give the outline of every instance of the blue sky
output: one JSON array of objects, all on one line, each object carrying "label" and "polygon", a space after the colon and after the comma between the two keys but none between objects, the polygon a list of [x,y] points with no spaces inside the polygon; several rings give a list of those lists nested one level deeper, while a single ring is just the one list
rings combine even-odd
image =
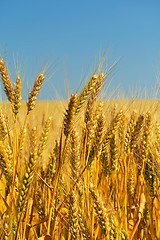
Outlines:
[{"label": "blue sky", "polygon": [[14,66],[13,61],[17,61],[22,75],[24,90],[23,94],[25,99],[32,86],[36,75],[44,66],[48,71],[47,79],[40,95],[40,99],[46,99],[53,100],[57,98],[66,98],[67,94],[66,85],[73,93],[77,90],[82,80],[85,80],[94,69],[104,51],[105,52],[107,65],[111,65],[116,59],[120,59],[118,64],[114,70],[110,81],[109,92],[120,92],[123,90],[127,96],[135,91],[137,95],[145,89],[150,97],[160,75],[160,1],[152,0],[136,0],[132,1],[126,0],[83,0],[79,1],[31,0],[24,1],[16,0],[1,0],[0,15],[1,22],[0,39],[0,54],[8,63],[13,83],[14,81]]}]

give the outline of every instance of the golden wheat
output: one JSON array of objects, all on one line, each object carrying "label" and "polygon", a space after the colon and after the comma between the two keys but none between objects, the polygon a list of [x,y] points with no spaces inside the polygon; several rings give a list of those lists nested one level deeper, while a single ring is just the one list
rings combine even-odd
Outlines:
[{"label": "golden wheat", "polygon": [[[138,104],[133,105],[139,109],[135,112],[131,104],[126,102],[121,104],[113,102],[103,102],[99,97],[100,91],[103,87],[106,74],[102,72],[97,75],[93,75],[80,94],[71,94],[68,105],[64,103],[65,111],[63,116],[56,115],[54,121],[43,111],[35,111],[33,115],[29,113],[35,108],[38,95],[45,77],[43,73],[39,74],[27,101],[27,112],[23,102],[21,105],[21,77],[17,76],[15,88],[12,87],[7,68],[5,66],[3,60],[0,60],[0,72],[4,89],[11,106],[11,113],[8,105],[3,104],[0,111],[0,239],[30,240],[35,239],[64,239],[68,240],[75,239],[100,239],[104,240],[115,239],[119,240],[124,239],[139,240],[148,239],[160,239],[160,195],[159,126],[158,114],[154,115],[151,108],[146,114]],[[55,127],[60,118],[62,126]],[[49,105],[55,113],[55,105]]]}]

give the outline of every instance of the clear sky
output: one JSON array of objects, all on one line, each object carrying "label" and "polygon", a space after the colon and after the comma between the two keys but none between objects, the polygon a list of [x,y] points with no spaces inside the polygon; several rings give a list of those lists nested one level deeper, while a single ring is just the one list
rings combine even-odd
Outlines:
[{"label": "clear sky", "polygon": [[67,95],[66,85],[70,88],[72,92],[76,91],[81,81],[85,79],[91,72],[103,53],[106,53],[107,64],[111,65],[115,60],[121,59],[113,72],[112,81],[110,87],[110,91],[114,90],[119,91],[124,90],[127,96],[134,90],[138,93],[146,89],[149,97],[156,84],[160,75],[160,0],[149,0],[83,0],[75,1],[67,0],[42,0],[13,0],[0,0],[0,55],[7,60],[10,67],[13,82],[14,82],[13,65],[13,60],[17,61],[23,77],[24,97],[31,87],[37,73],[46,65],[48,69],[48,77],[39,99],[48,99],[65,98]]}]

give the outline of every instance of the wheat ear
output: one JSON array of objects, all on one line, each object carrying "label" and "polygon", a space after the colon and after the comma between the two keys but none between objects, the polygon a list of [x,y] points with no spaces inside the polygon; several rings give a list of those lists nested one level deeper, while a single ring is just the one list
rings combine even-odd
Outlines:
[{"label": "wheat ear", "polygon": [[70,100],[68,104],[68,109],[66,111],[64,118],[64,133],[67,138],[71,130],[73,125],[73,121],[77,105],[77,96],[76,94],[72,94],[70,98]]},{"label": "wheat ear", "polygon": [[44,74],[42,72],[37,78],[35,82],[32,90],[29,94],[29,97],[27,103],[27,116],[31,110],[33,110],[36,104],[36,101],[40,90],[43,82],[45,78]]},{"label": "wheat ear", "polygon": [[8,130],[5,116],[4,115],[1,108],[0,109],[0,137],[2,140],[6,140],[5,139],[8,134]]},{"label": "wheat ear", "polygon": [[19,193],[17,201],[17,210],[18,214],[20,214],[23,208],[27,195],[29,188],[30,185],[33,179],[35,166],[37,158],[37,156],[36,151],[35,153],[31,153],[29,157],[29,161],[26,169],[26,173],[24,174],[21,186],[19,190]]},{"label": "wheat ear", "polygon": [[89,122],[90,118],[91,117],[93,113],[93,109],[94,103],[95,103],[100,92],[103,86],[104,80],[104,74],[102,73],[98,76],[97,81],[93,89],[89,99],[87,103],[87,105],[85,115],[85,121],[86,123]]},{"label": "wheat ear", "polygon": [[119,111],[113,120],[110,127],[104,136],[102,146],[102,153],[105,152],[106,149],[109,144],[109,141],[116,132],[120,123],[122,118],[124,115],[122,111],[120,111],[120,113]]},{"label": "wheat ear", "polygon": [[144,117],[143,115],[140,115],[138,118],[134,127],[134,131],[132,133],[130,145],[132,151],[134,148],[135,148],[138,141],[138,138],[140,134],[142,127],[143,127]]},{"label": "wheat ear", "polygon": [[130,147],[131,139],[133,134],[135,121],[136,121],[137,114],[134,110],[131,115],[130,121],[128,125],[127,131],[124,141],[124,149],[127,154],[130,152]]},{"label": "wheat ear", "polygon": [[89,81],[87,85],[82,91],[78,98],[77,106],[76,110],[76,114],[78,114],[83,105],[91,92],[94,88],[97,81],[98,76],[97,75],[93,75]]},{"label": "wheat ear", "polygon": [[74,190],[69,196],[69,227],[72,239],[75,240],[77,240],[79,237],[79,226],[77,216],[78,211],[77,210],[77,201],[76,196],[74,192]]},{"label": "wheat ear", "polygon": [[86,220],[82,213],[80,208],[79,207],[78,216],[78,220],[79,224],[82,234],[84,240],[90,240],[91,239],[89,231]]},{"label": "wheat ear", "polygon": [[89,190],[94,203],[94,208],[96,212],[97,218],[98,216],[98,221],[102,232],[105,237],[107,237],[107,227],[108,223],[107,219],[108,220],[106,215],[106,211],[101,199],[100,198],[96,192],[94,187],[92,183],[91,182]]},{"label": "wheat ear", "polygon": [[10,81],[7,68],[6,68],[3,60],[1,58],[0,63],[0,72],[2,81],[4,86],[4,90],[8,99],[11,103],[12,105],[14,101],[14,91],[11,81]]},{"label": "wheat ear", "polygon": [[141,150],[141,158],[142,160],[141,165],[140,169],[141,167],[141,174],[143,174],[143,169],[144,171],[145,164],[147,160],[147,156],[148,154],[150,141],[151,137],[152,123],[152,117],[149,111],[147,114],[146,112],[145,118],[144,129],[142,139],[141,146],[140,144]]},{"label": "wheat ear", "polygon": [[41,158],[44,149],[45,149],[46,144],[48,137],[49,132],[51,124],[51,117],[49,117],[47,121],[45,123],[44,129],[41,136],[40,141],[38,148],[37,154],[39,158],[40,156]]},{"label": "wheat ear", "polygon": [[8,189],[10,186],[12,182],[12,168],[10,160],[7,149],[5,147],[2,141],[0,141],[0,168],[2,172],[2,173],[5,177],[7,185],[6,183],[6,191],[8,191]]},{"label": "wheat ear", "polygon": [[15,115],[15,117],[16,117],[19,111],[19,109],[21,105],[21,98],[22,100],[21,93],[21,89],[22,89],[20,76],[18,75],[16,79],[16,86],[14,90],[14,104],[13,111]]}]

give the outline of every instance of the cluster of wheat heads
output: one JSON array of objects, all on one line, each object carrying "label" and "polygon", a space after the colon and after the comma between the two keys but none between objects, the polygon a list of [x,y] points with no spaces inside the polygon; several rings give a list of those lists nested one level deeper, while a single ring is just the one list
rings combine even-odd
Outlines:
[{"label": "cluster of wheat heads", "polygon": [[98,98],[100,92],[103,87],[107,74],[102,72],[92,76],[80,94],[71,94],[68,105],[64,113],[60,136],[55,142],[53,149],[49,149],[49,155],[43,151],[51,146],[47,141],[49,133],[51,137],[54,130],[54,124],[51,129],[51,117],[44,121],[38,129],[42,129],[40,134],[36,127],[30,122],[28,117],[35,106],[40,89],[45,77],[44,73],[39,74],[29,95],[26,107],[26,116],[22,125],[18,120],[21,103],[21,83],[20,76],[17,76],[14,88],[3,60],[0,59],[0,72],[4,90],[11,105],[12,119],[5,115],[2,107],[0,111],[0,239],[13,239],[18,240],[41,239],[98,239],[160,239],[160,162],[159,158],[160,144],[160,125],[149,112],[138,114],[134,111],[130,114],[120,110],[104,111],[104,105]]}]

